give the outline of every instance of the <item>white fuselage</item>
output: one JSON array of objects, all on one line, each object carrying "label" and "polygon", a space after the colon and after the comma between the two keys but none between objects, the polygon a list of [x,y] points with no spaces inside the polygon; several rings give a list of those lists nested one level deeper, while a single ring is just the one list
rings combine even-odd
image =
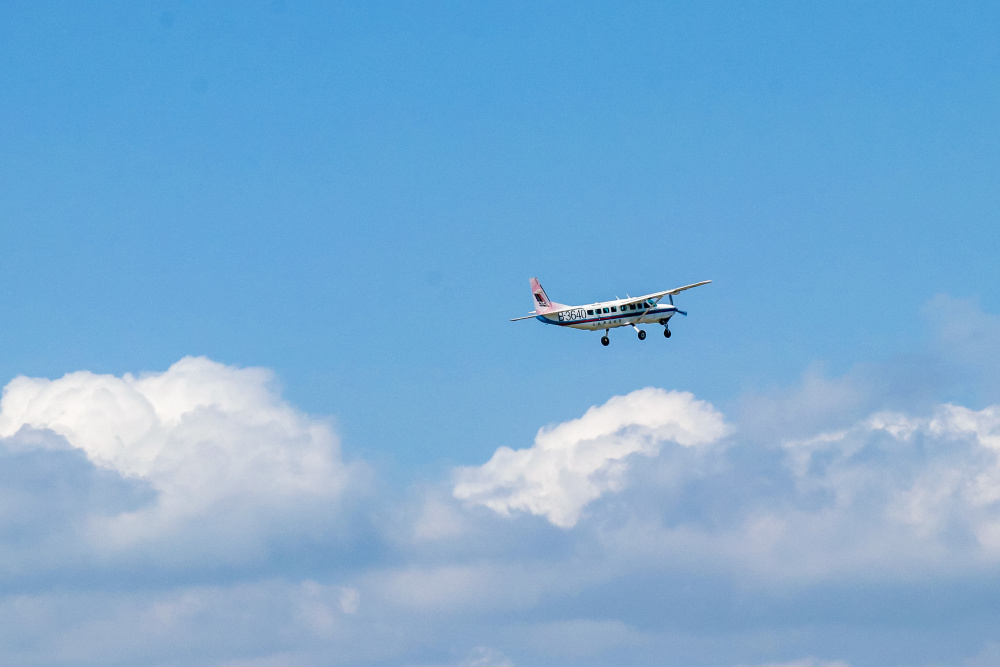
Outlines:
[{"label": "white fuselage", "polygon": [[536,319],[548,324],[588,330],[604,330],[624,326],[630,326],[640,324],[665,324],[678,310],[675,306],[668,304],[660,304],[651,299],[625,299],[591,304],[583,306],[565,307],[553,312],[537,315]]}]

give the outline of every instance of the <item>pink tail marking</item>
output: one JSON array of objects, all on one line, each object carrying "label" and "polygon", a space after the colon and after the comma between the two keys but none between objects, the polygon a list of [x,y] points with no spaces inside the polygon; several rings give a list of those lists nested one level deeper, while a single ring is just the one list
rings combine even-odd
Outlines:
[{"label": "pink tail marking", "polygon": [[544,314],[560,308],[562,304],[557,304],[551,301],[536,277],[530,278],[530,285],[534,300],[535,312],[538,314]]}]

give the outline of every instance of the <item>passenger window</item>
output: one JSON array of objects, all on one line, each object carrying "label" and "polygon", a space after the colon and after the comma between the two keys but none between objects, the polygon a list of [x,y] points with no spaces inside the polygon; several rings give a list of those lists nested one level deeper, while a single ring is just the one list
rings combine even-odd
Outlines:
[{"label": "passenger window", "polygon": [[590,309],[588,309],[587,312],[588,315],[593,315],[594,313],[594,311]]},{"label": "passenger window", "polygon": [[617,308],[614,306],[611,307],[611,312],[617,312]]},{"label": "passenger window", "polygon": [[628,304],[629,309],[631,310],[635,310],[636,307],[634,303],[630,304]]},{"label": "passenger window", "polygon": [[609,309],[608,308],[604,308],[603,311],[604,313],[608,313],[609,311]]}]

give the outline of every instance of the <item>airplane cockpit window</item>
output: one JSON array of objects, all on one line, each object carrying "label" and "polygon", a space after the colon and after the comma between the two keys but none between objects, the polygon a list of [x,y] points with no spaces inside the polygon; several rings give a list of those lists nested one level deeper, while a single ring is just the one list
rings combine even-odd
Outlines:
[{"label": "airplane cockpit window", "polygon": [[636,307],[634,303],[630,303],[632,304],[628,304],[628,308],[631,310],[635,310]]}]

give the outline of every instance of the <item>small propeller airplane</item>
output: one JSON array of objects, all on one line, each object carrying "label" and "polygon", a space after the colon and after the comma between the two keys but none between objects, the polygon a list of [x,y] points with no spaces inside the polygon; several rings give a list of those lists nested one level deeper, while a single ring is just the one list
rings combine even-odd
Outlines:
[{"label": "small propeller airplane", "polygon": [[[636,325],[643,324],[661,324],[664,328],[664,337],[672,337],[668,324],[671,317],[678,313],[686,316],[687,312],[679,310],[673,303],[673,296],[683,291],[712,282],[708,280],[648,295],[578,306],[569,306],[553,302],[548,297],[537,278],[533,277],[530,281],[531,289],[536,304],[535,309],[527,316],[510,319],[516,321],[534,318],[544,323],[578,329],[595,330],[605,329],[605,333],[601,340],[602,345],[607,346],[610,342],[608,335],[611,328],[630,326],[637,331],[639,340],[646,339],[646,332]],[[660,300],[666,295],[669,299],[669,305],[659,305]]]}]

